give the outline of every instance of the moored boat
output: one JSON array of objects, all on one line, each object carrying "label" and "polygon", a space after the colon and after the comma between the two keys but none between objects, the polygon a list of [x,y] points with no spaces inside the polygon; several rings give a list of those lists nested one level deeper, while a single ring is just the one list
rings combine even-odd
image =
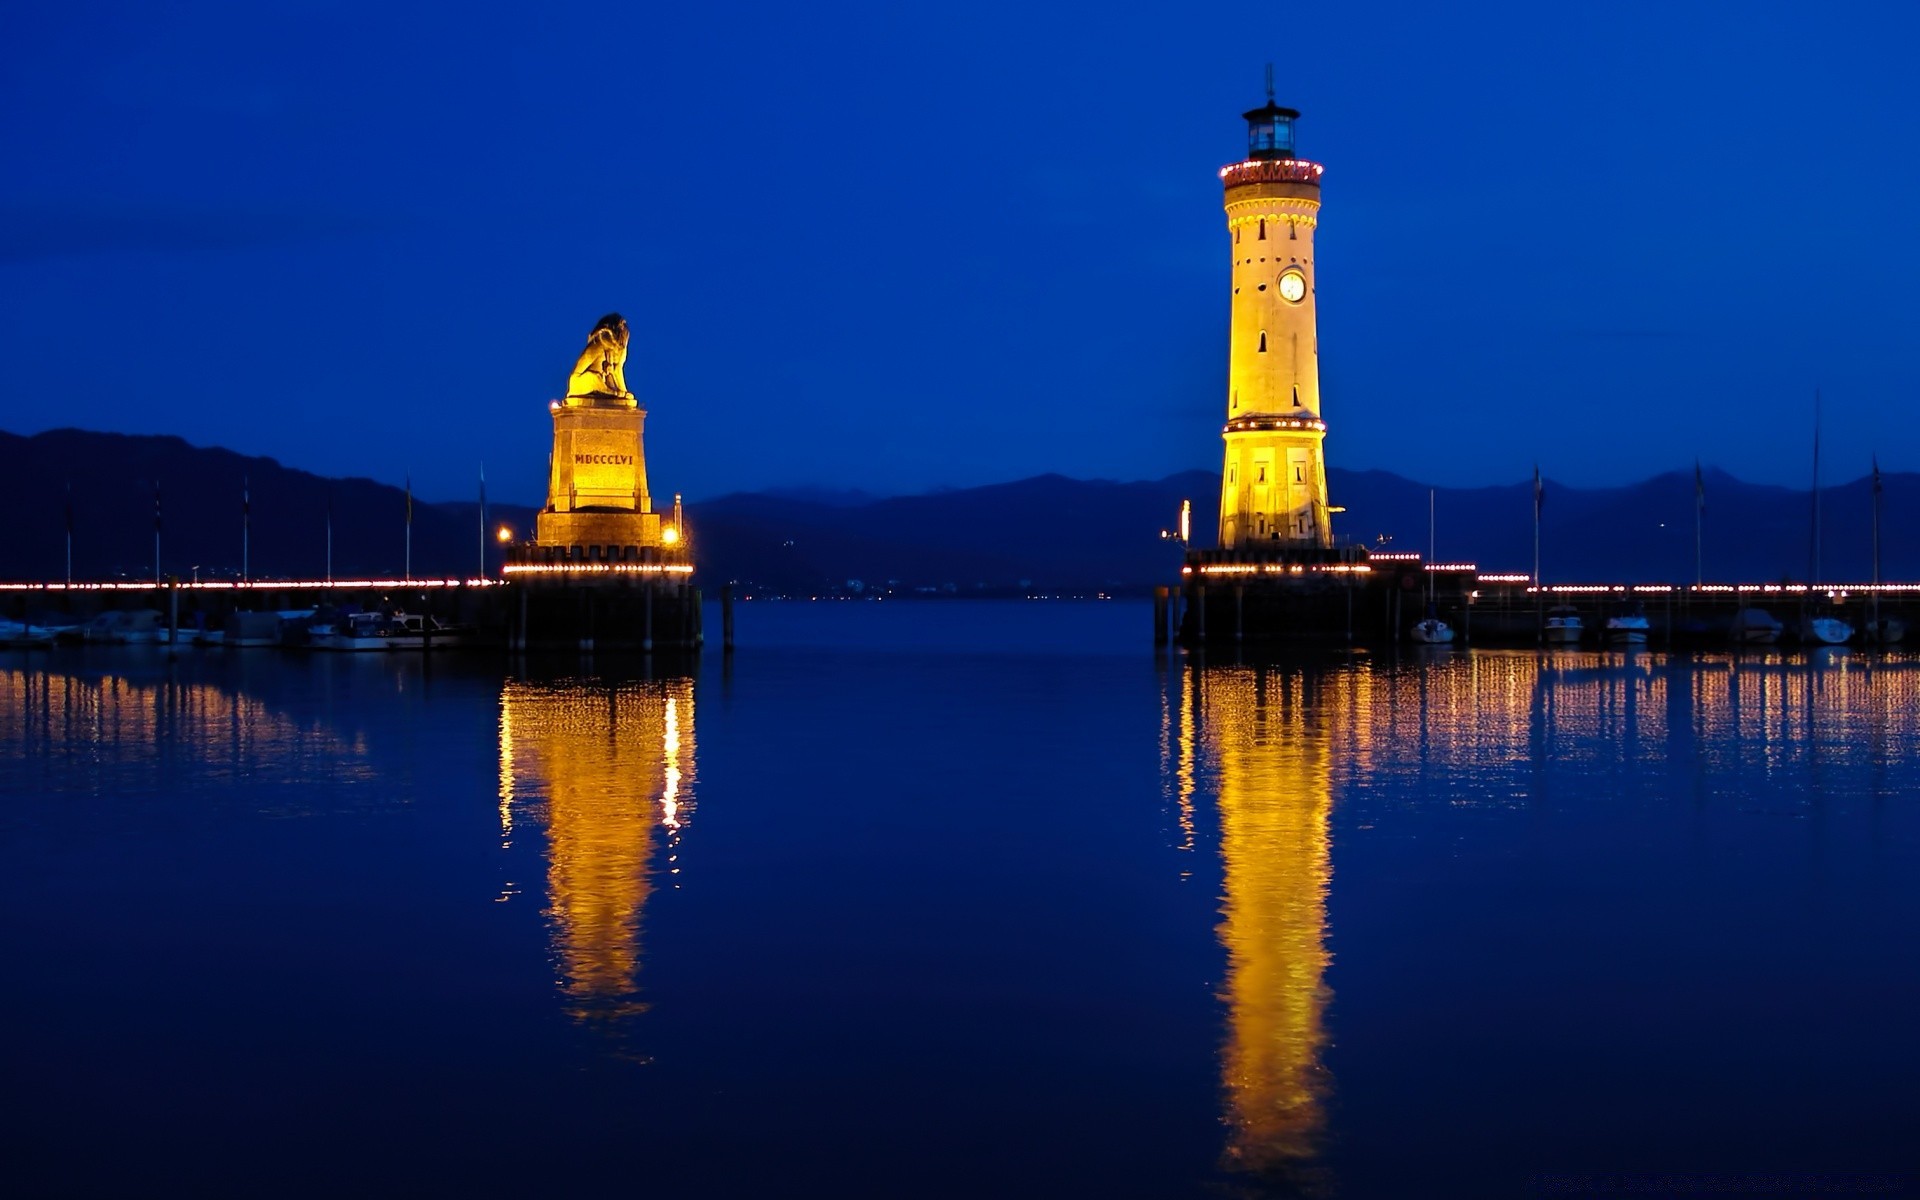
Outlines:
[{"label": "moored boat", "polygon": [[1545,642],[1554,645],[1579,644],[1584,631],[1582,621],[1576,609],[1568,605],[1560,605],[1548,610],[1545,618],[1543,634]]},{"label": "moored boat", "polygon": [[1897,644],[1903,641],[1907,630],[1906,622],[1900,618],[1886,617],[1868,621],[1862,632],[1865,640],[1883,645]]},{"label": "moored boat", "polygon": [[1606,621],[1606,636],[1609,643],[1617,645],[1642,645],[1647,643],[1650,623],[1638,605],[1633,605],[1624,608]]},{"label": "moored boat", "polygon": [[0,620],[0,648],[37,648],[51,645],[54,639],[55,630],[51,626]]},{"label": "moored boat", "polygon": [[314,649],[334,651],[373,651],[422,650],[463,646],[471,641],[474,632],[468,627],[444,624],[430,615],[403,613],[355,612],[342,615],[327,632],[314,631],[308,644]]},{"label": "moored boat", "polygon": [[90,620],[62,633],[62,639],[99,644],[151,644],[168,640],[168,630],[157,611],[151,610],[124,611],[111,610],[98,614]]},{"label": "moored boat", "polygon": [[1854,631],[1851,625],[1837,618],[1825,617],[1809,617],[1802,620],[1798,632],[1801,641],[1813,645],[1843,645],[1852,638]]},{"label": "moored boat", "polygon": [[1414,624],[1410,631],[1413,641],[1423,644],[1442,644],[1451,643],[1454,638],[1454,632],[1448,624],[1436,617],[1428,617]]},{"label": "moored boat", "polygon": [[1741,645],[1771,645],[1777,642],[1783,631],[1782,623],[1764,609],[1748,607],[1740,609],[1735,615],[1730,628],[1730,636],[1735,643]]},{"label": "moored boat", "polygon": [[285,614],[273,611],[252,611],[236,610],[228,614],[219,644],[231,647],[267,647],[281,645]]}]

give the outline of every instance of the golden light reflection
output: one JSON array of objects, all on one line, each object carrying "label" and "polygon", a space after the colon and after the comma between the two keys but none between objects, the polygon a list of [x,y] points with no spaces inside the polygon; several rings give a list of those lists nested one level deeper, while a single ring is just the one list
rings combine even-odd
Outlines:
[{"label": "golden light reflection", "polygon": [[[644,1010],[638,983],[643,909],[654,887],[654,854],[663,850],[671,874],[677,873],[678,841],[692,812],[695,751],[692,680],[680,679],[606,685],[509,681],[503,688],[500,728],[500,796],[503,839],[512,832],[515,809],[545,825],[547,837],[547,917],[561,987],[571,1016],[584,1021],[624,1016]],[[654,826],[664,830],[656,847]]]},{"label": "golden light reflection", "polygon": [[[0,670],[0,743],[25,747],[29,754],[58,751],[63,787],[109,789],[124,785],[116,774],[128,768],[172,766],[184,761],[176,747],[195,746],[194,765],[210,775],[228,778],[324,779],[336,783],[373,779],[364,734],[347,737],[320,719],[297,719],[244,692],[201,682],[184,682],[163,678],[148,683],[117,674],[85,676],[38,670]],[[277,813],[288,816],[283,798]]]},{"label": "golden light reflection", "polygon": [[1742,776],[1768,775],[1813,757],[1832,763],[1902,760],[1920,753],[1920,659],[1839,652],[1669,655],[1642,651],[1474,651],[1396,671],[1376,665],[1328,673],[1326,731],[1333,744],[1331,768],[1336,786],[1361,788],[1377,777],[1423,774],[1450,804],[1511,806],[1543,798],[1513,772],[1514,764],[1550,760],[1651,777],[1676,771],[1700,778],[1703,794],[1739,797],[1747,791]]},{"label": "golden light reflection", "polygon": [[1336,792],[1358,831],[1396,819],[1396,805],[1414,803],[1458,810],[1588,802],[1554,792],[1590,779],[1609,804],[1657,803],[1683,779],[1693,802],[1748,806],[1774,776],[1795,784],[1814,766],[1860,795],[1885,784],[1886,766],[1920,757],[1920,658],[1839,651],[1674,655],[1655,652],[1476,652],[1394,661],[1355,660],[1323,667],[1188,666],[1163,696],[1161,710],[1165,784],[1184,843],[1197,795],[1203,826],[1209,787],[1218,806],[1225,1027],[1220,1064],[1228,1168],[1284,1177],[1313,1191],[1331,1081],[1321,1059],[1327,1042],[1327,900],[1332,881],[1330,824]]},{"label": "golden light reflection", "polygon": [[1197,771],[1213,778],[1217,793],[1223,881],[1218,936],[1227,954],[1222,998],[1228,1012],[1221,1070],[1229,1135],[1224,1157],[1228,1168],[1265,1174],[1311,1168],[1324,1125],[1323,1099],[1329,1082],[1320,1058],[1325,1042],[1326,902],[1331,872],[1329,829],[1331,793],[1328,739],[1313,723],[1307,675],[1245,668],[1193,668],[1184,675],[1177,775],[1186,787]]}]

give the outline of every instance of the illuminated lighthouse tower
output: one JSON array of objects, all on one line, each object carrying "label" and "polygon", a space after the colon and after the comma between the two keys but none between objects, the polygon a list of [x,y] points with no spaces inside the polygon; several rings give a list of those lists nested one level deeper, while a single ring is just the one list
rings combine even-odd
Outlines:
[{"label": "illuminated lighthouse tower", "polygon": [[1317,356],[1314,241],[1323,166],[1295,157],[1294,124],[1300,113],[1275,104],[1270,85],[1267,105],[1244,115],[1249,124],[1248,159],[1221,169],[1233,260],[1228,414],[1218,543],[1222,550],[1299,550],[1332,546],[1322,444],[1326,427],[1321,417]]}]

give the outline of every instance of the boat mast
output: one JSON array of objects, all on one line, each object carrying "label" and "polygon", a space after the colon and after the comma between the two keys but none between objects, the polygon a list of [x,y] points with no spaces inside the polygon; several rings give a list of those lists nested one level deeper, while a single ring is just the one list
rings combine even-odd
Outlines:
[{"label": "boat mast", "polygon": [[1704,482],[1700,460],[1696,458],[1695,480],[1696,486],[1694,522],[1695,526],[1696,592],[1703,587],[1703,568],[1702,533],[1704,509]]},{"label": "boat mast", "polygon": [[1878,628],[1881,573],[1880,527],[1882,496],[1882,481],[1876,453],[1872,460],[1872,549],[1873,553],[1872,572],[1873,590],[1871,594],[1872,621],[1874,628]]},{"label": "boat mast", "polygon": [[1430,610],[1435,602],[1435,593],[1433,567],[1435,560],[1435,497],[1436,489],[1429,488],[1429,553],[1426,565],[1428,600]]},{"label": "boat mast", "polygon": [[1533,582],[1536,592],[1540,586],[1540,523],[1542,492],[1542,482],[1539,468],[1537,462],[1534,467],[1533,490]]},{"label": "boat mast", "polygon": [[1819,465],[1821,406],[1820,390],[1816,388],[1815,405],[1815,424],[1813,444],[1813,469],[1812,476],[1809,586],[1818,585],[1820,573],[1820,484]]}]

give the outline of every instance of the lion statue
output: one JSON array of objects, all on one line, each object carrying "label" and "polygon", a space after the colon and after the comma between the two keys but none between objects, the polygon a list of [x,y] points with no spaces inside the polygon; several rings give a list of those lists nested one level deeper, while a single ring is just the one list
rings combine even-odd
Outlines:
[{"label": "lion statue", "polygon": [[619,313],[613,313],[601,318],[590,334],[585,348],[577,360],[570,376],[568,392],[569,396],[609,395],[621,397],[631,397],[624,380],[624,368],[630,335],[627,323]]}]

